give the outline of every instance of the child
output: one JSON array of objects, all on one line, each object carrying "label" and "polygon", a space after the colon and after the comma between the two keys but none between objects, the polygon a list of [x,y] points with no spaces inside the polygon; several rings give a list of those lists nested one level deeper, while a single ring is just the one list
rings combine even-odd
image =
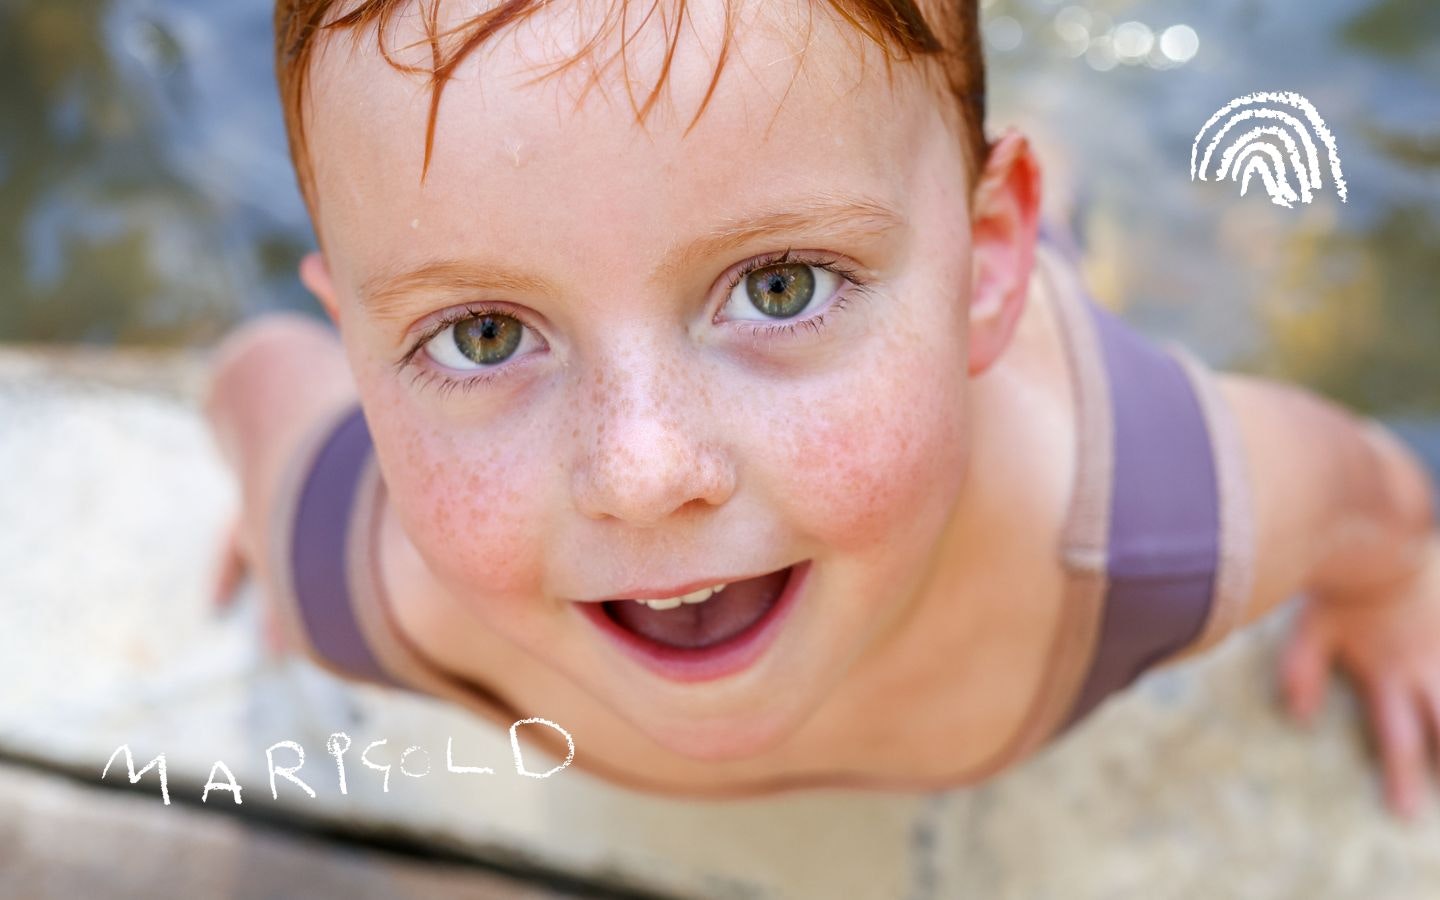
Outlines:
[{"label": "child", "polygon": [[[1382,430],[1299,388],[1209,370],[1180,344],[1151,342],[1088,298],[1050,242],[1037,239],[1041,173],[1024,137],[1012,132],[986,143],[975,5],[866,0],[792,3],[597,4],[283,0],[277,6],[278,65],[296,165],[321,246],[300,268],[339,332],[296,316],[266,317],[242,327],[218,349],[205,410],[243,489],[237,545],[263,582],[288,642],[340,675],[422,691],[459,702],[501,724],[542,715],[574,736],[577,766],[642,790],[718,798],[826,785],[922,790],[974,783],[1031,756],[1145,671],[1207,649],[1301,590],[1306,604],[1282,664],[1291,709],[1302,718],[1317,709],[1332,659],[1363,682],[1394,808],[1411,811],[1424,790],[1424,730],[1440,722],[1440,544],[1433,529],[1432,487],[1415,457]],[[632,72],[650,73],[653,89],[641,102]]]}]

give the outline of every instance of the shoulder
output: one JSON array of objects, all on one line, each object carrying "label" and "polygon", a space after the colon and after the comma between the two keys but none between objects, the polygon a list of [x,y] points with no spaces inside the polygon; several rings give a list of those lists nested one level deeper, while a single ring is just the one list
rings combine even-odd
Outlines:
[{"label": "shoulder", "polygon": [[276,528],[291,510],[297,483],[310,454],[341,412],[354,405],[356,392],[338,335],[321,323],[297,314],[273,314],[255,318],[231,332],[213,351],[202,402],[204,414],[224,458],[236,476],[240,495],[240,545],[264,588],[266,599],[283,613],[288,600],[279,586],[286,582]]},{"label": "shoulder", "polygon": [[272,485],[277,474],[315,425],[355,401],[356,389],[337,333],[323,324],[297,313],[262,315],[243,324],[226,336],[212,353],[203,403],[204,411],[224,455],[240,477],[248,493]]}]

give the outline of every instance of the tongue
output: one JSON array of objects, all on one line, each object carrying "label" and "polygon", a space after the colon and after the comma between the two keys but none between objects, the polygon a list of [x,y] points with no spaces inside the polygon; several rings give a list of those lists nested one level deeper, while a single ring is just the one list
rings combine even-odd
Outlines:
[{"label": "tongue", "polygon": [[656,610],[633,600],[606,601],[605,605],[612,618],[623,627],[655,642],[675,648],[694,649],[721,642],[740,633],[762,618],[779,598],[789,574],[789,568],[771,574],[730,584],[702,603],[681,605],[669,610]]}]

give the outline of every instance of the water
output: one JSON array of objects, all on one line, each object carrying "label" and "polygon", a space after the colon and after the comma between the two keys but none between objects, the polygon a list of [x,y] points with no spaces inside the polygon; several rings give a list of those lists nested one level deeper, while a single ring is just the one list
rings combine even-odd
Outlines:
[{"label": "water", "polygon": [[0,12],[0,266],[9,275],[0,286],[0,340],[186,343],[209,341],[239,318],[260,310],[280,307],[313,309],[293,274],[300,255],[313,240],[290,171],[274,87],[268,4],[257,0],[115,0],[7,0]]},{"label": "water", "polygon": [[[1087,275],[1097,295],[1148,332],[1182,339],[1210,362],[1302,383],[1401,428],[1440,467],[1440,8],[1426,0],[1350,0],[1173,2],[990,0],[986,4],[993,127],[1013,121],[1037,135],[1047,170],[1048,202],[1087,245]],[[296,262],[313,241],[289,166],[271,68],[270,3],[259,0],[7,0],[0,12],[0,267],[0,340],[198,344],[210,341],[240,318],[274,307],[319,312],[293,276]],[[1330,191],[1291,211],[1274,207],[1256,184],[1243,199],[1234,186],[1189,180],[1189,151],[1194,135],[1210,114],[1234,97],[1260,90],[1294,90],[1313,101],[1335,134],[1350,192],[1345,204]],[[1162,45],[1184,57],[1198,41],[1193,57],[1180,64],[1161,53]]]},{"label": "water", "polygon": [[[1071,156],[1059,167],[1075,196],[1073,221],[1093,259],[1087,270],[1096,292],[1143,327],[1179,336],[1213,362],[1303,383],[1371,414],[1433,418],[1440,412],[1440,64],[1440,9],[1421,0],[1179,3],[1094,3],[1083,6],[1098,33],[1133,21],[1157,34],[1174,25],[1187,24],[1200,39],[1194,59],[1169,69],[1115,63],[1095,46],[1067,45],[1054,24],[1071,19],[1062,3],[1016,1],[989,3],[990,21],[1007,16],[1021,26],[1023,38],[1015,50],[992,52],[997,113],[1031,123]],[[1189,180],[1190,143],[1210,115],[1232,99],[1255,91],[1295,91],[1313,102],[1335,135],[1349,190],[1346,204],[1327,189],[1310,206],[1274,207],[1256,184],[1243,199],[1233,186]]]}]

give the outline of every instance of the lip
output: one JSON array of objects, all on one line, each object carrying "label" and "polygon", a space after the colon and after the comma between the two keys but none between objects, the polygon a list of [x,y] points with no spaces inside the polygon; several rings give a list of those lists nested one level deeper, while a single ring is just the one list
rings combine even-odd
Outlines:
[{"label": "lip", "polygon": [[754,663],[774,641],[797,600],[808,584],[812,560],[806,560],[793,565],[781,595],[763,617],[738,634],[711,646],[695,649],[683,649],[664,646],[628,631],[609,618],[600,602],[581,602],[579,611],[628,656],[653,673],[671,681],[690,683],[718,679],[740,672]]}]

